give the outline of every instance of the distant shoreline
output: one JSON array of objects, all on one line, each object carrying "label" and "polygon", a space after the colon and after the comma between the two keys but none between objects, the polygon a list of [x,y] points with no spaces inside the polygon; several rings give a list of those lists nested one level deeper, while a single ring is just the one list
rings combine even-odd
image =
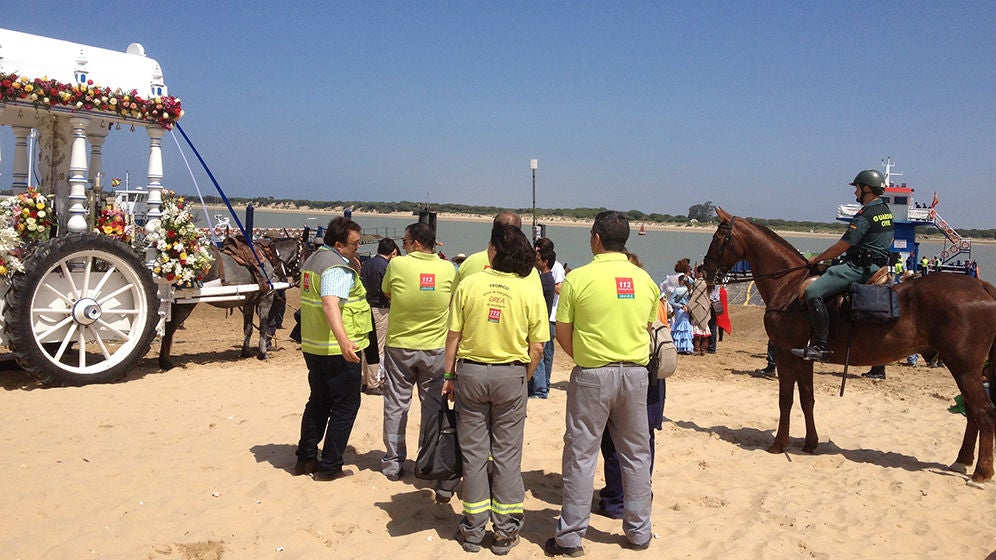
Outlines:
[{"label": "distant shoreline", "polygon": [[[293,207],[285,205],[257,205],[254,210],[286,214],[315,213],[321,215],[327,215],[329,220],[342,214],[344,208],[338,207],[317,209],[305,205]],[[712,224],[706,225],[670,225],[648,222],[644,225],[647,231],[672,232],[692,232],[713,231],[716,226]],[[463,222],[488,222],[494,219],[492,215],[441,212],[436,215],[439,221]],[[591,226],[592,220],[575,219],[558,216],[537,216],[537,220],[543,224],[579,228]],[[821,238],[833,239],[838,238],[840,234],[829,232],[811,232],[775,229],[775,232],[782,236]],[[414,215],[410,212],[396,212],[384,213],[353,211],[353,215],[359,218],[368,217],[409,218],[415,221]],[[941,241],[945,238],[939,233],[917,237],[919,241]],[[989,245],[996,245],[996,240],[982,239],[973,239],[972,244]],[[227,210],[225,206],[207,205],[210,210]]]}]

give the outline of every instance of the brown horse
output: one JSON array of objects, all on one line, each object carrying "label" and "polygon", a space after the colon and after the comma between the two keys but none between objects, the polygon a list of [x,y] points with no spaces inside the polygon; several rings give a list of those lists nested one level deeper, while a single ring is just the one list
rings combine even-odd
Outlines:
[{"label": "brown horse", "polygon": [[[981,375],[985,361],[989,358],[991,374],[996,360],[996,289],[989,283],[962,275],[943,273],[908,280],[893,287],[899,293],[901,317],[897,322],[881,324],[854,324],[850,360],[852,365],[878,365],[905,358],[911,354],[939,355],[952,374],[963,397],[967,411],[967,423],[963,441],[953,468],[966,473],[974,458],[975,440],[979,440],[978,460],[970,482],[977,485],[993,477],[994,429],[993,405],[984,390]],[[814,400],[813,364],[793,355],[790,349],[806,346],[810,331],[808,315],[798,296],[799,285],[810,275],[806,259],[786,241],[767,228],[736,218],[717,207],[720,223],[704,260],[707,278],[719,278],[741,259],[748,260],[756,286],[766,305],[764,319],[765,329],[774,346],[779,385],[779,425],[770,452],[779,454],[789,446],[789,421],[793,398],[793,386],[797,383],[806,425],[804,451],[814,452],[819,442],[813,415]],[[830,362],[842,364],[846,355],[851,323],[831,310]]]},{"label": "brown horse", "polygon": [[[251,355],[249,342],[254,329],[260,332],[257,358],[267,360],[267,353],[274,330],[269,325],[273,310],[277,309],[274,303],[278,293],[272,289],[265,289],[248,293],[243,301],[211,302],[212,306],[229,309],[240,308],[243,316],[243,329],[244,339],[240,355],[243,359]],[[257,244],[257,252],[263,261],[263,271],[268,281],[285,281],[296,284],[300,274],[300,266],[307,256],[304,239],[287,237],[270,240],[269,247],[274,258],[272,263],[263,256],[261,247]],[[241,265],[232,256],[214,249],[215,260],[205,277],[204,282],[218,279],[224,270],[223,285],[255,284],[259,281],[251,267]],[[166,371],[172,368],[171,350],[174,334],[196,307],[197,303],[173,304],[171,306],[171,319],[166,324],[160,347],[159,362],[160,369]],[[253,324],[254,315],[259,318],[259,327]],[[284,310],[280,309],[281,317]]]}]

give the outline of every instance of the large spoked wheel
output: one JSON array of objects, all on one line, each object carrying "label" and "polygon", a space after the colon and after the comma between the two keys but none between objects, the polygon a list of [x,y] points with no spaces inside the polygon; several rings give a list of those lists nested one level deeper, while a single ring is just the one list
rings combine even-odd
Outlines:
[{"label": "large spoked wheel", "polygon": [[60,386],[112,382],[124,376],[149,350],[158,314],[157,293],[150,273],[130,247],[108,237],[91,233],[62,235],[39,248],[25,263],[25,273],[14,276],[6,301],[4,328],[14,355],[19,365],[45,384]]}]

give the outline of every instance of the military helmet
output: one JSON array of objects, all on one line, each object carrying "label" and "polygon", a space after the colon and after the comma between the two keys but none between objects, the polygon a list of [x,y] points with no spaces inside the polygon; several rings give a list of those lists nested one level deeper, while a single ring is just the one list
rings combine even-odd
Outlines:
[{"label": "military helmet", "polygon": [[855,186],[864,185],[869,187],[878,194],[884,193],[884,178],[881,172],[874,169],[866,169],[858,173],[850,184],[850,185]]}]

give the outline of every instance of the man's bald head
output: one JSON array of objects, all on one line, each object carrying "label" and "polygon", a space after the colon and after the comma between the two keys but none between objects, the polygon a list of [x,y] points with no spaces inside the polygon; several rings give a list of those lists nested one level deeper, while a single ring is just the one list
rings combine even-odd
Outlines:
[{"label": "man's bald head", "polygon": [[510,211],[502,211],[495,215],[493,222],[494,225],[504,224],[513,226],[517,228],[521,228],[521,218],[516,212]]}]

